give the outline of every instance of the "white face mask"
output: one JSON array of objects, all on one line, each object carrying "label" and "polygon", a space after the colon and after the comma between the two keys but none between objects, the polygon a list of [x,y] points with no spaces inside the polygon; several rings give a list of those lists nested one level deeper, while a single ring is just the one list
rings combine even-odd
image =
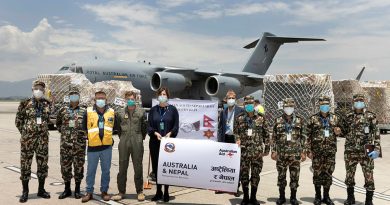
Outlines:
[{"label": "white face mask", "polygon": [[235,99],[228,99],[227,102],[228,106],[230,106],[230,107],[235,105],[236,101]]},{"label": "white face mask", "polygon": [[285,107],[284,110],[285,114],[289,115],[293,114],[294,110],[294,107]]},{"label": "white face mask", "polygon": [[158,96],[158,101],[161,103],[166,103],[168,100],[167,96]]},{"label": "white face mask", "polygon": [[43,94],[43,91],[39,90],[40,89],[36,89],[34,90],[33,91],[33,96],[38,99],[42,98]]}]

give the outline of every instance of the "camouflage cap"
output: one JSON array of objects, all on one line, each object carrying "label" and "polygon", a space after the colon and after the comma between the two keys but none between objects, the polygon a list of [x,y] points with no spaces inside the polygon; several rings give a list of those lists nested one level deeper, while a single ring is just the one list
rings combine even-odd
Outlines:
[{"label": "camouflage cap", "polygon": [[105,90],[101,88],[97,88],[99,89],[95,89],[95,94],[98,93],[102,93],[106,94]]},{"label": "camouflage cap", "polygon": [[364,101],[365,99],[365,95],[361,93],[356,93],[358,94],[354,94],[353,97],[353,101],[357,101],[361,100]]},{"label": "camouflage cap", "polygon": [[295,100],[292,98],[287,98],[283,100],[283,106],[286,107],[295,107]]},{"label": "camouflage cap", "polygon": [[319,104],[330,104],[331,99],[329,99],[331,98],[325,95],[323,95],[319,97]]},{"label": "camouflage cap", "polygon": [[76,87],[70,87],[69,90],[69,94],[75,94],[75,93],[79,94],[80,93],[78,88]]},{"label": "camouflage cap", "polygon": [[250,95],[246,96],[244,98],[244,103],[247,104],[253,104],[254,102],[254,97]]},{"label": "camouflage cap", "polygon": [[32,85],[33,87],[38,86],[43,86],[41,87],[45,88],[45,83],[41,81],[37,80],[35,80]]}]

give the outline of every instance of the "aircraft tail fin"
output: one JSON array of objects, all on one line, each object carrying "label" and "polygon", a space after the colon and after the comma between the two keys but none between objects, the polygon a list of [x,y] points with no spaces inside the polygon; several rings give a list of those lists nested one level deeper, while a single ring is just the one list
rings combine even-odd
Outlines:
[{"label": "aircraft tail fin", "polygon": [[365,68],[364,66],[356,78],[356,80],[360,81],[360,80],[365,69]]},{"label": "aircraft tail fin", "polygon": [[243,47],[247,49],[255,48],[252,54],[243,69],[243,72],[248,72],[261,75],[265,75],[267,71],[272,62],[273,59],[280,46],[285,43],[296,43],[300,41],[325,41],[324,39],[314,38],[305,38],[283,37],[276,36],[272,33],[264,32],[262,39],[258,39],[247,45]]}]

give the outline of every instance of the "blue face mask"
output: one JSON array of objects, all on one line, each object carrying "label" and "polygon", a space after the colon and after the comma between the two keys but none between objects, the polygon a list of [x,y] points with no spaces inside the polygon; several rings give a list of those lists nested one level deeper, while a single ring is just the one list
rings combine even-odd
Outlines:
[{"label": "blue face mask", "polygon": [[248,112],[254,112],[254,104],[249,104],[245,105],[245,110]]},{"label": "blue face mask", "polygon": [[365,103],[361,101],[356,101],[358,102],[354,102],[354,108],[357,109],[361,109],[365,108]]},{"label": "blue face mask", "polygon": [[229,107],[228,106],[227,104],[223,104],[223,108],[225,109]]},{"label": "blue face mask", "polygon": [[135,101],[133,100],[129,100],[128,99],[127,104],[129,107],[135,106]]},{"label": "blue face mask", "polygon": [[320,111],[324,113],[328,113],[329,112],[331,108],[330,109],[330,105],[326,104],[322,105],[320,105]]},{"label": "blue face mask", "polygon": [[69,96],[69,100],[72,102],[78,102],[80,97],[78,96],[80,95],[74,94],[73,94]]},{"label": "blue face mask", "polygon": [[102,108],[105,106],[105,100],[103,99],[100,99],[96,100],[96,103],[97,107]]},{"label": "blue face mask", "polygon": [[161,103],[166,103],[168,100],[167,96],[158,96],[158,101]]}]

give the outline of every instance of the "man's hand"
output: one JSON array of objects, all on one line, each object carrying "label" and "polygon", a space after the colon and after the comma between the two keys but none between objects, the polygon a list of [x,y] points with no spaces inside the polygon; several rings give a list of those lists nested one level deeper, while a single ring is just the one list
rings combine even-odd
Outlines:
[{"label": "man's hand", "polygon": [[159,141],[160,140],[162,139],[162,136],[157,132],[154,133]]},{"label": "man's hand", "polygon": [[276,161],[278,156],[276,152],[272,152],[271,157],[271,159]]},{"label": "man's hand", "polygon": [[302,152],[301,155],[301,162],[304,162],[306,159],[306,154]]},{"label": "man's hand", "polygon": [[334,128],[334,132],[336,135],[340,135],[341,133],[341,128],[340,127],[336,127]]},{"label": "man's hand", "polygon": [[237,140],[236,143],[239,147],[241,145],[241,141],[239,140]]}]

